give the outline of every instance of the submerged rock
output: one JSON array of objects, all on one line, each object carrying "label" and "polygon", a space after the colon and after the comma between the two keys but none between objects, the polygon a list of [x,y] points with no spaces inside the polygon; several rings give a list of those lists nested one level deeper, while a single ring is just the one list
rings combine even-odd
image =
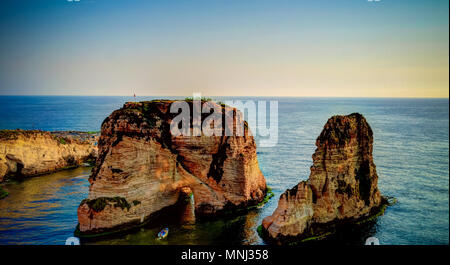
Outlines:
[{"label": "submerged rock", "polygon": [[328,120],[316,141],[317,148],[312,157],[313,161],[308,181],[302,181],[291,189],[285,191],[280,197],[278,206],[272,215],[265,218],[262,223],[263,233],[267,240],[278,243],[286,243],[290,241],[299,240],[326,232],[333,225],[370,216],[375,211],[379,208],[382,201],[377,185],[378,177],[372,155],[373,145],[373,133],[365,118],[360,114],[355,113],[345,116],[333,116]]},{"label": "submerged rock", "polygon": [[[95,234],[112,231],[143,224],[165,208],[175,205],[181,198],[187,198],[183,194],[192,192],[196,215],[208,216],[257,204],[263,200],[266,192],[266,181],[258,166],[255,141],[246,125],[244,136],[172,136],[170,129],[170,123],[177,114],[170,113],[169,109],[173,101],[163,100],[155,100],[149,102],[127,103],[120,109],[115,111],[103,121],[99,147],[99,157],[90,177],[89,198],[81,203],[78,209],[79,230],[80,234]],[[120,197],[129,203],[130,207],[118,207],[114,201],[105,201],[104,207],[95,210],[91,205],[100,198],[113,198]],[[220,108],[223,117],[229,115],[233,116],[234,109],[230,107],[215,105]],[[186,207],[186,219],[191,222],[194,217],[189,214],[190,209]],[[242,119],[241,113],[237,113],[234,120]],[[224,120],[224,127],[233,125]],[[138,204],[130,203],[139,200]],[[191,100],[190,107],[194,107]]]},{"label": "submerged rock", "polygon": [[81,132],[49,132],[34,130],[0,130],[0,182],[7,177],[14,177],[19,178],[32,176],[49,173],[63,169],[80,165],[80,164],[96,157],[97,153],[97,148],[95,144],[97,137],[93,134]]}]

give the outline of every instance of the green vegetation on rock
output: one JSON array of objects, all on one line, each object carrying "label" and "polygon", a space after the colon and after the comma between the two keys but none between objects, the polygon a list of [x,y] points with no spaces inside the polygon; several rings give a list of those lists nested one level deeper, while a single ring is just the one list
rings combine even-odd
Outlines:
[{"label": "green vegetation on rock", "polygon": [[[211,98],[201,97],[201,101],[212,101],[212,99]],[[188,101],[193,101],[194,100],[193,97],[187,97],[183,100]]]},{"label": "green vegetation on rock", "polygon": [[242,208],[224,211],[222,214],[223,215],[228,215],[239,214],[252,210],[260,208],[266,204],[274,195],[271,188],[268,185],[266,189],[266,194],[263,200],[259,203],[255,205],[252,205],[246,208]]},{"label": "green vegetation on rock", "polygon": [[44,132],[37,130],[23,130],[19,129],[13,130],[3,129],[5,130],[0,130],[0,139],[9,140],[13,140],[18,139],[19,135],[31,135]]},{"label": "green vegetation on rock", "polygon": [[17,135],[20,132],[16,130],[0,130],[0,139],[16,139]]},{"label": "green vegetation on rock", "polygon": [[293,242],[288,245],[296,245],[300,243],[304,243],[310,241],[316,241],[324,239],[329,236],[333,234],[332,232],[327,232],[325,233],[309,237],[302,240],[298,242]]},{"label": "green vegetation on rock", "polygon": [[6,191],[1,187],[0,188],[0,199],[2,199],[8,196],[10,194]]},{"label": "green vegetation on rock", "polygon": [[262,229],[263,229],[262,225],[259,225],[257,228],[257,233],[262,239],[263,237],[263,233]]},{"label": "green vegetation on rock", "polygon": [[[123,211],[126,207],[128,211],[131,207],[131,206],[124,197],[112,197],[114,198],[106,197],[100,197],[92,200],[87,199],[83,200],[80,205],[84,204],[88,204],[89,208],[96,212],[99,212],[103,210],[108,204],[113,206],[114,207],[120,207]],[[135,200],[133,203],[136,202]]]},{"label": "green vegetation on rock", "polygon": [[65,170],[74,169],[78,167],[78,165],[69,165],[65,166],[59,169],[60,170]]},{"label": "green vegetation on rock", "polygon": [[256,206],[259,207],[260,207],[267,203],[274,195],[274,193],[273,193],[271,188],[268,186],[267,185],[266,194],[266,195],[262,202],[261,202]]},{"label": "green vegetation on rock", "polygon": [[381,205],[379,209],[376,213],[372,215],[367,218],[361,220],[355,223],[358,224],[363,224],[367,222],[371,221],[384,214],[388,206],[391,206],[397,203],[397,199],[393,197],[382,197],[382,201]]},{"label": "green vegetation on rock", "polygon": [[96,161],[96,159],[94,158],[90,158],[85,161],[85,162],[91,166],[94,166]]},{"label": "green vegetation on rock", "polygon": [[253,209],[260,208],[268,202],[274,195],[274,194],[269,186],[267,186],[266,191],[266,195],[262,201],[256,205],[251,206],[247,208],[247,210],[251,210]]}]

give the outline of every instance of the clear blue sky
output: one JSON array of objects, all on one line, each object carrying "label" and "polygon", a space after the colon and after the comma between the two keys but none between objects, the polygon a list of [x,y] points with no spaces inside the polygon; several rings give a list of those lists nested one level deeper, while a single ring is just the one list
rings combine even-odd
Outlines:
[{"label": "clear blue sky", "polygon": [[314,0],[304,1],[228,0],[152,1],[126,0],[82,0],[73,3],[66,0],[30,1],[2,1],[0,5],[0,94],[131,95],[134,91],[139,95],[186,96],[197,90],[207,96],[344,96],[385,97],[448,97],[449,72],[449,0],[382,0],[378,2],[363,0]]}]

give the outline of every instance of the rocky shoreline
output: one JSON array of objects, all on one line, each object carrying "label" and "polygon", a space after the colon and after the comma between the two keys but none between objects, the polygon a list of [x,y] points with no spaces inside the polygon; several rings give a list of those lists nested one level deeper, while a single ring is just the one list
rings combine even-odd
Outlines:
[{"label": "rocky shoreline", "polygon": [[65,131],[51,132],[36,130],[21,130],[0,130],[0,182],[10,178],[21,179],[29,177],[37,176],[79,166],[84,163],[94,161],[97,156],[97,142],[99,135],[97,132],[87,132]]}]

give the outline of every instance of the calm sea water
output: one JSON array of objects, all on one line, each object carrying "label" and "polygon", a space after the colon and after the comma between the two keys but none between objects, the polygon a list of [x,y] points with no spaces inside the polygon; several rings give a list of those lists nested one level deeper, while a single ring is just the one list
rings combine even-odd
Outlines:
[{"label": "calm sea water", "polygon": [[[202,222],[192,226],[180,226],[169,223],[170,232],[166,241],[156,241],[155,237],[161,226],[148,227],[88,244],[264,244],[255,231],[265,216],[270,215],[276,207],[279,195],[299,182],[308,178],[316,139],[328,118],[333,115],[360,112],[366,117],[374,132],[374,158],[379,177],[379,187],[382,194],[397,197],[398,203],[388,208],[383,216],[361,228],[345,232],[334,240],[344,244],[362,244],[368,236],[377,236],[382,244],[449,244],[449,99],[373,99],[323,98],[270,98],[279,101],[279,140],[276,147],[258,149],[258,159],[262,170],[275,195],[263,208],[244,215],[206,222]],[[20,181],[9,181],[1,186],[11,194],[0,202],[0,244],[64,244],[67,237],[72,236],[77,222],[76,210],[79,202],[87,196],[90,168],[79,168],[74,170],[65,171]],[[131,97],[72,97],[40,96],[0,96],[0,129],[29,129],[98,131],[104,118],[114,110],[121,107],[125,101],[132,101]],[[152,99],[142,97],[137,100]]]}]

